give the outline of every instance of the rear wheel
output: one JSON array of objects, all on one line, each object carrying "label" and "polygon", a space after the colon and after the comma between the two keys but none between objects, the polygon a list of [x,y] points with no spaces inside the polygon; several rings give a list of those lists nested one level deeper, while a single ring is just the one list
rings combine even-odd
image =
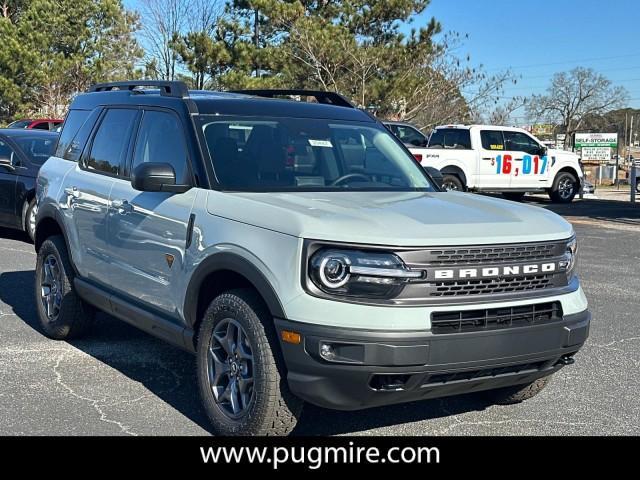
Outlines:
[{"label": "rear wheel", "polygon": [[551,376],[545,376],[527,384],[518,385],[492,390],[486,391],[485,394],[490,398],[493,403],[505,405],[520,403],[533,397],[539,393],[546,387],[550,380]]},{"label": "rear wheel", "polygon": [[640,179],[636,179],[636,187],[635,185],[636,192],[640,193]]},{"label": "rear wheel", "polygon": [[525,194],[525,192],[503,192],[502,195],[505,199],[518,202],[522,200]]},{"label": "rear wheel", "polygon": [[61,340],[65,339],[76,338],[87,332],[93,323],[94,309],[79,298],[73,287],[74,272],[71,264],[63,237],[59,236],[53,236],[44,241],[38,253],[35,276],[35,294],[39,324],[46,335],[52,338]]},{"label": "rear wheel", "polygon": [[555,203],[570,203],[574,198],[578,191],[578,182],[576,177],[571,172],[560,172],[555,179],[550,194],[551,200]]},{"label": "rear wheel", "polygon": [[461,180],[457,176],[450,174],[443,174],[442,188],[447,191],[464,191],[464,186]]},{"label": "rear wheel", "polygon": [[23,228],[33,242],[35,239],[36,215],[37,211],[37,207],[35,198],[30,201],[31,202],[25,203],[23,210]]},{"label": "rear wheel", "polygon": [[281,357],[275,329],[270,315],[255,292],[247,289],[240,289],[221,294],[212,301],[205,314],[199,330],[197,360],[198,382],[203,405],[216,433],[223,435],[287,435],[295,426],[302,409],[302,400],[294,396],[289,390],[283,361]]}]

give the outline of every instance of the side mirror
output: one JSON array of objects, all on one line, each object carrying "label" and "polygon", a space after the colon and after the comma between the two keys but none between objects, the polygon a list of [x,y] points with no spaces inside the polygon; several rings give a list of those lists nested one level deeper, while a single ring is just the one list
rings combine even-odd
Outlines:
[{"label": "side mirror", "polygon": [[428,167],[424,167],[427,172],[431,178],[432,178],[439,188],[442,188],[443,182],[443,176],[440,170],[436,169],[435,167],[427,166]]},{"label": "side mirror", "polygon": [[539,156],[546,156],[548,152],[548,148],[545,146],[540,147]]},{"label": "side mirror", "polygon": [[135,190],[147,192],[160,192],[183,193],[190,189],[191,185],[177,185],[175,172],[173,167],[167,163],[159,163],[150,162],[143,163],[135,168],[131,176],[131,182],[132,186]]}]

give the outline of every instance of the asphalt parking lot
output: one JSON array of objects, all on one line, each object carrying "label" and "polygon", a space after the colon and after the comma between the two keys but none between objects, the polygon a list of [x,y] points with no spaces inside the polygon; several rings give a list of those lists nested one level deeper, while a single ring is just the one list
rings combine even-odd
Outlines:
[{"label": "asphalt parking lot", "polygon": [[[328,411],[308,405],[296,430],[296,434],[457,435],[640,435],[640,208],[623,202],[586,200],[558,208],[542,200],[528,200],[554,210],[573,222],[580,241],[580,274],[594,318],[588,343],[577,356],[575,364],[562,370],[539,396],[519,405],[495,407],[476,396],[455,397],[348,413]],[[48,339],[37,330],[33,293],[35,253],[31,244],[19,233],[0,229],[0,435],[182,435],[207,434],[207,421],[200,406],[195,382],[193,357],[104,314],[89,338],[72,342],[56,342]]]}]

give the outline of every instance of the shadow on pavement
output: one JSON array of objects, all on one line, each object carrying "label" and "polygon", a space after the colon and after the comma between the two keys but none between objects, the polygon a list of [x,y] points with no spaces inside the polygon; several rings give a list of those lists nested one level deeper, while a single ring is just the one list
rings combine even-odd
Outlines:
[{"label": "shadow on pavement", "polygon": [[[105,314],[98,314],[95,327],[87,338],[66,342],[132,380],[141,384],[151,392],[205,430],[210,431],[208,420],[201,406],[196,381],[194,356],[171,346],[146,334],[127,324]],[[448,416],[468,411],[485,409],[487,405],[480,396],[470,395],[439,400],[430,400],[353,412],[343,412],[327,410],[306,404],[301,420],[293,433],[297,435],[327,435],[357,432],[370,429]],[[0,301],[11,307],[14,313],[27,325],[36,331],[42,333],[38,325],[34,294],[34,271],[18,271],[0,273]]]}]

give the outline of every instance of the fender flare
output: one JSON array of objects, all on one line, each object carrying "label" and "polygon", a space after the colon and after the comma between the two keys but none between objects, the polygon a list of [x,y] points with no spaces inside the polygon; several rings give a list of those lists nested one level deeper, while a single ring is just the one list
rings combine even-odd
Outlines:
[{"label": "fender flare", "polygon": [[284,310],[274,288],[262,272],[248,260],[234,253],[228,252],[220,252],[205,258],[198,266],[191,277],[188,285],[184,303],[184,316],[187,326],[193,328],[197,321],[198,295],[205,278],[209,275],[218,271],[227,270],[241,275],[249,281],[265,301],[272,316],[280,318],[285,318]]},{"label": "fender flare", "polygon": [[464,169],[454,163],[449,163],[440,170],[443,174],[454,174],[460,177],[460,179],[465,187],[469,187],[468,186],[467,176]]}]

